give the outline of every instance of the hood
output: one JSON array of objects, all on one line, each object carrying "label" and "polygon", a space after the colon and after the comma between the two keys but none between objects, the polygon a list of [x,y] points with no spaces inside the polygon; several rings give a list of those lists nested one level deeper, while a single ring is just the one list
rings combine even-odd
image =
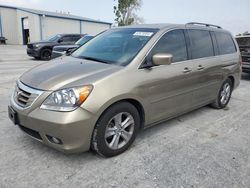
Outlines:
[{"label": "hood", "polygon": [[80,59],[69,56],[60,58],[38,66],[30,70],[25,73],[20,77],[20,81],[25,84],[33,88],[44,90],[55,90],[63,88],[69,87],[80,86],[73,84],[77,82],[79,85],[79,80],[82,85],[93,84],[93,82],[113,73],[123,68],[119,66],[106,64],[93,61]]},{"label": "hood", "polygon": [[29,43],[27,44],[30,45],[43,44],[56,44],[56,42],[54,42],[43,40],[44,41],[40,41]]},{"label": "hood", "polygon": [[65,51],[69,49],[76,48],[80,47],[78,46],[80,45],[62,45],[58,46],[54,46],[53,50],[58,51]]},{"label": "hood", "polygon": [[47,40],[40,40],[42,41],[37,41],[29,43],[30,44],[34,45],[37,44],[45,44],[50,43],[54,43],[56,42],[52,42]]}]

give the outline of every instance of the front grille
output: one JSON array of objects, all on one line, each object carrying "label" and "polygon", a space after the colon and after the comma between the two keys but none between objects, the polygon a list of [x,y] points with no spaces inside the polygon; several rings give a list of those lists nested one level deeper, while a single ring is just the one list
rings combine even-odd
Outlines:
[{"label": "front grille", "polygon": [[15,103],[19,106],[23,108],[26,108],[31,106],[33,102],[37,99],[40,94],[41,96],[42,91],[41,90],[37,90],[29,87],[25,85],[19,81],[18,81],[13,95]]},{"label": "front grille", "polygon": [[31,49],[33,49],[33,45],[31,44],[27,44],[27,47]]},{"label": "front grille", "polygon": [[242,61],[245,62],[250,62],[250,55],[242,55]]},{"label": "front grille", "polygon": [[19,128],[26,133],[31,136],[37,139],[42,140],[42,138],[39,133],[39,132],[36,131],[23,126],[19,125]]}]

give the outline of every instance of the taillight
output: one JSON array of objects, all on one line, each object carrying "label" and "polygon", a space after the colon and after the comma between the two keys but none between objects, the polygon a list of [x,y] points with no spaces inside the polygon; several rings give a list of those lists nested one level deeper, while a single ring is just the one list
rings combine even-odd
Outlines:
[{"label": "taillight", "polygon": [[242,65],[243,64],[242,57],[240,54],[240,65]]}]

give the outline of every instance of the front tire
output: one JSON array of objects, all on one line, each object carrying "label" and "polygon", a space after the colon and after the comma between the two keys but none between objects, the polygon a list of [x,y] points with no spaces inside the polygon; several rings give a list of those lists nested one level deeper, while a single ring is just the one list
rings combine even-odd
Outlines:
[{"label": "front tire", "polygon": [[230,100],[233,88],[233,85],[231,79],[227,78],[223,83],[218,94],[217,98],[214,103],[211,104],[211,106],[217,109],[222,109],[226,107]]},{"label": "front tire", "polygon": [[51,59],[52,51],[51,49],[45,48],[46,49],[42,49],[41,54],[41,59],[44,60],[50,60]]},{"label": "front tire", "polygon": [[119,102],[108,108],[100,118],[97,123],[93,133],[92,144],[92,149],[102,156],[106,157],[110,157],[118,155],[122,153],[129,148],[134,141],[138,132],[140,125],[140,117],[138,112],[136,108],[131,104],[127,102]]}]

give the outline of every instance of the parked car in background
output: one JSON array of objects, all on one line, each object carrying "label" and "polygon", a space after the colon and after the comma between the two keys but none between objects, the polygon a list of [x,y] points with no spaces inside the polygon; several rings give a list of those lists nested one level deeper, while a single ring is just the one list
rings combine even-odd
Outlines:
[{"label": "parked car in background", "polygon": [[86,35],[84,36],[78,40],[75,44],[71,45],[64,45],[54,46],[53,49],[52,54],[52,58],[56,58],[61,56],[65,54],[73,52],[73,51],[86,43],[94,37],[95,36]]},{"label": "parked car in background", "polygon": [[86,151],[91,148],[99,154],[108,157],[117,155],[129,148],[135,139],[139,130],[188,112],[206,105],[211,105],[215,108],[220,109],[225,108],[230,100],[232,92],[240,83],[241,69],[240,54],[237,43],[229,32],[215,25],[195,23],[189,23],[184,25],[168,24],[156,24],[120,27],[114,28],[100,34],[79,48],[70,55],[57,60],[61,63],[45,63],[23,74],[17,82],[15,90],[10,102],[9,111],[9,118],[22,130],[32,137],[58,150],[70,153]]},{"label": "parked car in background", "polygon": [[236,39],[240,49],[242,60],[242,71],[245,72],[250,73],[250,34],[244,34],[246,35],[237,36]]},{"label": "parked car in background", "polygon": [[48,60],[52,59],[51,58],[52,52],[53,47],[57,45],[71,45],[73,44],[80,39],[83,35],[81,34],[58,34],[51,37],[46,40],[31,43],[27,44],[27,54],[37,59]]}]

